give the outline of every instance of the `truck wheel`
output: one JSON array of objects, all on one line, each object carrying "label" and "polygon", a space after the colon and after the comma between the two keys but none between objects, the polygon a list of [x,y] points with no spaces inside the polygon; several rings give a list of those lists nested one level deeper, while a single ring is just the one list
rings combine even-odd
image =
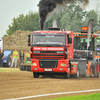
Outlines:
[{"label": "truck wheel", "polygon": [[31,71],[31,66],[26,66],[26,71]]},{"label": "truck wheel", "polygon": [[79,78],[80,76],[79,66],[78,68],[77,66],[77,72],[76,77]]},{"label": "truck wheel", "polygon": [[91,65],[89,71],[90,69],[90,77],[92,77],[92,67]]},{"label": "truck wheel", "polygon": [[99,59],[98,61],[97,65],[98,63],[97,68],[97,79],[99,76]]},{"label": "truck wheel", "polygon": [[26,71],[29,71],[29,66],[26,66]]},{"label": "truck wheel", "polygon": [[34,78],[38,78],[39,76],[39,74],[38,73],[34,73],[33,71],[33,76]]},{"label": "truck wheel", "polygon": [[65,73],[64,76],[65,79],[69,79],[70,76],[69,73]]},{"label": "truck wheel", "polygon": [[94,75],[95,76],[96,75],[96,71],[97,61],[92,61],[92,72]]},{"label": "truck wheel", "polygon": [[11,59],[8,55],[7,62],[5,65],[6,67],[10,67],[11,65]]},{"label": "truck wheel", "polygon": [[95,68],[95,77],[97,77],[98,79],[99,75],[98,68],[98,63],[97,66]]},{"label": "truck wheel", "polygon": [[26,70],[26,66],[23,66],[23,71],[25,71]]},{"label": "truck wheel", "polygon": [[23,70],[23,66],[20,65],[19,67],[21,72]]},{"label": "truck wheel", "polygon": [[98,65],[97,60],[94,67],[93,65],[92,71],[94,75],[94,77],[97,77],[98,79],[99,75],[98,70]]},{"label": "truck wheel", "polygon": [[31,66],[29,66],[29,71],[31,71]]}]

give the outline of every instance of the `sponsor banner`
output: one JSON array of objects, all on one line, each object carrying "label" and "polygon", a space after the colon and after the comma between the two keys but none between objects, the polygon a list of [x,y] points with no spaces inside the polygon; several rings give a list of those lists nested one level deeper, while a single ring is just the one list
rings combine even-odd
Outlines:
[{"label": "sponsor banner", "polygon": [[38,51],[64,51],[64,47],[33,47],[33,50]]}]

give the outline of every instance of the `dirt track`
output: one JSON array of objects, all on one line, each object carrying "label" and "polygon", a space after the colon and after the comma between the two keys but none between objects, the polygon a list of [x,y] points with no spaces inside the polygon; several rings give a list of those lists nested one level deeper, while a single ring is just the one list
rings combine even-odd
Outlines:
[{"label": "dirt track", "polygon": [[[100,89],[100,78],[83,78],[77,79],[73,78],[69,79],[64,79],[59,77],[58,79],[58,77],[52,78],[47,78],[49,77],[43,78],[41,75],[38,79],[34,79],[33,76],[32,72],[28,72],[24,71],[26,72],[18,71],[14,71],[10,72],[0,72],[0,100],[3,99],[7,99],[23,97],[37,95],[41,94],[54,93],[61,92],[76,91],[83,90],[96,89]],[[45,100],[59,97],[64,96],[77,95],[75,94],[71,94],[67,95],[59,95],[43,97],[27,99],[28,100]],[[89,94],[87,93],[80,93],[83,94]]]}]

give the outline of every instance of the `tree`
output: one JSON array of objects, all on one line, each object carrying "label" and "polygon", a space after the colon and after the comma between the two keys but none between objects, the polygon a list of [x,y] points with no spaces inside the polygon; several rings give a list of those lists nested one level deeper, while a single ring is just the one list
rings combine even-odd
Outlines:
[{"label": "tree", "polygon": [[92,10],[88,12],[84,21],[83,22],[84,25],[88,25],[88,21],[91,19],[95,19],[94,20],[93,28],[96,24],[97,25],[98,20],[98,16],[94,10]]},{"label": "tree", "polygon": [[19,17],[15,18],[15,16],[12,21],[14,22],[10,23],[12,24],[7,27],[10,29],[6,30],[6,33],[9,35],[11,35],[17,30],[28,31],[26,30],[32,31],[39,30],[40,29],[39,22],[39,16],[37,12],[35,13],[34,14],[31,10],[26,16],[24,14],[20,14]]},{"label": "tree", "polygon": [[61,22],[61,28],[74,31],[75,32],[80,32],[81,30],[82,21],[86,14],[87,14],[85,10],[84,12],[79,6],[80,5],[78,5],[72,4],[74,5],[69,5],[67,11],[66,9],[66,13],[62,16],[61,20],[60,24]]}]

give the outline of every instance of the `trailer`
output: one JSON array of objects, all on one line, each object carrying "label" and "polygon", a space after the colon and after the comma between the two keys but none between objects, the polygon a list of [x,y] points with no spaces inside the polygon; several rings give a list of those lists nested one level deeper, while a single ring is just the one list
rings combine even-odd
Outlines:
[{"label": "trailer", "polygon": [[21,64],[19,64],[20,71],[31,71],[31,58],[29,57],[25,57],[25,63]]}]

